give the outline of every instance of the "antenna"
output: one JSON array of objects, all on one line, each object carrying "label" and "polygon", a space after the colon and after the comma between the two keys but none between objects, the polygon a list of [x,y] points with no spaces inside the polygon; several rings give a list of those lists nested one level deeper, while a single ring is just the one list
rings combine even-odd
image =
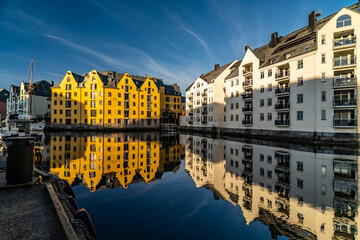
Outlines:
[{"label": "antenna", "polygon": [[315,16],[317,16],[317,20],[321,20],[322,18],[322,10],[319,8],[317,8],[316,11],[317,15]]}]

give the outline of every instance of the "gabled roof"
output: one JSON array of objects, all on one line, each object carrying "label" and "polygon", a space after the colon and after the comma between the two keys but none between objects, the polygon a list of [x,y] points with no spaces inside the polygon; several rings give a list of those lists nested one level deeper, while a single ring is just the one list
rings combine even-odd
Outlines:
[{"label": "gabled roof", "polygon": [[241,63],[241,61],[236,62],[230,69],[231,71],[230,73],[225,79],[225,80],[235,77],[239,75],[239,67]]},{"label": "gabled roof", "polygon": [[84,76],[79,75],[73,72],[72,73],[72,74],[75,80],[78,84],[84,81]]},{"label": "gabled roof", "polygon": [[13,92],[17,94],[21,93],[20,92],[20,86],[11,85],[10,88],[11,90],[11,86],[13,88]]},{"label": "gabled roof", "polygon": [[0,102],[6,102],[6,101],[9,97],[10,96],[9,91],[8,91],[5,89],[0,89]]},{"label": "gabled roof", "polygon": [[200,77],[200,78],[204,80],[208,83],[212,83],[232,62],[229,63],[224,65],[215,70],[215,69],[207,73],[202,74]]},{"label": "gabled roof", "polygon": [[174,89],[176,88],[172,85],[164,85],[165,89],[165,94],[168,95],[181,96],[181,91],[180,93],[179,89]]},{"label": "gabled roof", "polygon": [[[52,85],[48,82],[45,80],[40,80],[42,81],[34,82],[33,85],[32,95],[42,96],[51,97],[51,89]],[[29,87],[30,83],[28,83],[24,82],[25,91],[29,91]]]},{"label": "gabled roof", "polygon": [[[316,32],[322,28],[336,13],[335,13],[318,21],[316,27],[314,31],[309,31],[309,27],[306,26],[287,35],[282,37],[277,38],[278,43],[273,48],[268,44],[252,50],[255,55],[259,58],[260,62],[260,68],[261,68],[283,61],[287,59],[311,52],[317,49],[316,38]],[[353,11],[358,12],[360,8],[360,4],[356,3],[347,8],[348,9]]]}]

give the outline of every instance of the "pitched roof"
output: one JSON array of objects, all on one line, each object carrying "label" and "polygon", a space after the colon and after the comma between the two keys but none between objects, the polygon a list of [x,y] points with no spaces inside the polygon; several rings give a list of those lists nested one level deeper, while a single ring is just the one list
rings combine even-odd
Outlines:
[{"label": "pitched roof", "polygon": [[173,86],[175,85],[164,85],[165,89],[165,94],[168,95],[181,96],[181,91],[180,93],[179,89],[177,89]]},{"label": "pitched roof", "polygon": [[[260,68],[268,66],[285,60],[291,58],[307,53],[311,52],[317,49],[316,38],[316,32],[322,28],[336,13],[335,13],[317,21],[316,27],[314,31],[310,31],[308,25],[287,35],[282,37],[278,37],[276,46],[271,47],[270,44],[267,44],[251,51],[260,59]],[[353,11],[358,12],[360,8],[360,4],[356,3],[347,8],[348,9]]]},{"label": "pitched roof", "polygon": [[222,66],[215,70],[215,69],[207,73],[202,74],[200,77],[200,78],[204,80],[208,83],[212,83],[224,70],[234,61],[231,62]]},{"label": "pitched roof", "polygon": [[[51,89],[52,85],[48,82],[46,80],[42,80],[33,83],[33,88],[32,93],[33,95],[42,96],[51,97]],[[24,82],[25,91],[29,91],[29,87],[30,83],[28,83]]]},{"label": "pitched roof", "polygon": [[9,97],[10,94],[8,93],[10,92],[5,89],[0,89],[0,102],[6,102],[6,101]]},{"label": "pitched roof", "polygon": [[230,69],[231,71],[230,73],[225,79],[225,80],[235,77],[239,75],[239,67],[241,63],[241,61],[236,62]]}]

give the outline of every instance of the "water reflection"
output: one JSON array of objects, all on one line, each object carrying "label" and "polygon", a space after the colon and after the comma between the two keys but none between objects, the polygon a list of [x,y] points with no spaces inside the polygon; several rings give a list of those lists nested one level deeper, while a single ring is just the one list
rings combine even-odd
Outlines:
[{"label": "water reflection", "polygon": [[359,219],[358,210],[359,206],[358,197],[358,168],[359,156],[326,150],[322,151],[304,148],[300,145],[296,149],[255,144],[187,135],[183,137],[185,143],[185,167],[197,187],[204,187],[213,192],[215,200],[220,198],[241,207],[247,226],[255,221],[259,221],[268,226],[272,237],[285,236],[291,239],[358,239]]},{"label": "water reflection", "polygon": [[181,149],[176,137],[171,138],[164,142],[160,140],[160,134],[156,133],[119,133],[115,134],[91,135],[55,135],[51,136],[50,143],[51,154],[50,159],[50,172],[56,174],[62,179],[67,180],[72,186],[83,185],[94,191],[100,188],[112,188],[120,186],[124,188],[128,188],[129,184],[143,181],[149,184],[157,179],[160,179],[163,173],[167,171],[177,171],[180,165],[181,153]]}]

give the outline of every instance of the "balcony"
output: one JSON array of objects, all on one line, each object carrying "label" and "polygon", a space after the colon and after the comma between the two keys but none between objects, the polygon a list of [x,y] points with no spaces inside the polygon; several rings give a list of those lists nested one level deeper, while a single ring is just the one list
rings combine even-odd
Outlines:
[{"label": "balcony", "polygon": [[193,120],[192,122],[191,120],[187,123],[192,124],[193,124]]},{"label": "balcony", "polygon": [[275,79],[279,81],[280,80],[284,80],[290,77],[290,69],[280,69],[282,70],[278,70],[275,74]]},{"label": "balcony", "polygon": [[278,110],[288,110],[290,107],[290,102],[288,101],[289,102],[281,103],[276,103],[275,105],[275,109]]},{"label": "balcony", "polygon": [[338,119],[334,118],[333,121],[333,126],[336,127],[356,127],[357,125],[357,119]]},{"label": "balcony", "polygon": [[243,72],[243,74],[244,76],[252,74],[253,71],[252,66],[246,66],[248,67],[244,67]]},{"label": "balcony", "polygon": [[289,126],[290,124],[290,119],[283,119],[281,120],[275,120],[275,125],[278,126]]},{"label": "balcony", "polygon": [[191,116],[193,116],[193,110],[190,110],[188,115]]},{"label": "balcony", "polygon": [[334,68],[338,68],[347,67],[355,65],[356,62],[355,57],[356,56],[347,57],[349,56],[342,56],[334,58]]},{"label": "balcony", "polygon": [[207,115],[208,111],[207,113],[207,108],[203,109],[202,108],[202,113],[203,115]]},{"label": "balcony", "polygon": [[252,106],[246,106],[248,107],[243,107],[242,110],[242,112],[251,112],[252,110]]},{"label": "balcony", "polygon": [[354,108],[357,104],[356,98],[344,99],[338,99],[334,98],[333,101],[333,106],[336,107],[348,107],[353,106]]},{"label": "balcony", "polygon": [[357,79],[356,77],[350,78],[342,78],[339,76],[335,76],[333,79],[333,86],[334,88],[349,87],[356,87],[357,83]]},{"label": "balcony", "polygon": [[251,92],[250,94],[246,94],[242,95],[242,98],[243,100],[248,99],[252,99],[253,96]]},{"label": "balcony", "polygon": [[253,82],[252,79],[246,79],[243,83],[243,87],[245,88],[252,87]]},{"label": "balcony", "polygon": [[243,119],[242,122],[243,125],[252,125],[253,123],[252,119]]},{"label": "balcony", "polygon": [[204,125],[205,125],[207,124],[207,120],[202,120],[202,122],[200,122]]},{"label": "balcony", "polygon": [[275,94],[277,95],[282,94],[286,94],[290,93],[290,87],[281,88],[277,87],[275,90]]},{"label": "balcony", "polygon": [[334,49],[338,49],[348,47],[354,46],[356,43],[356,37],[352,37],[351,39],[346,38],[342,39],[335,39],[334,42]]},{"label": "balcony", "polygon": [[207,100],[203,100],[202,103],[202,105],[207,105],[208,101],[207,103]]}]

